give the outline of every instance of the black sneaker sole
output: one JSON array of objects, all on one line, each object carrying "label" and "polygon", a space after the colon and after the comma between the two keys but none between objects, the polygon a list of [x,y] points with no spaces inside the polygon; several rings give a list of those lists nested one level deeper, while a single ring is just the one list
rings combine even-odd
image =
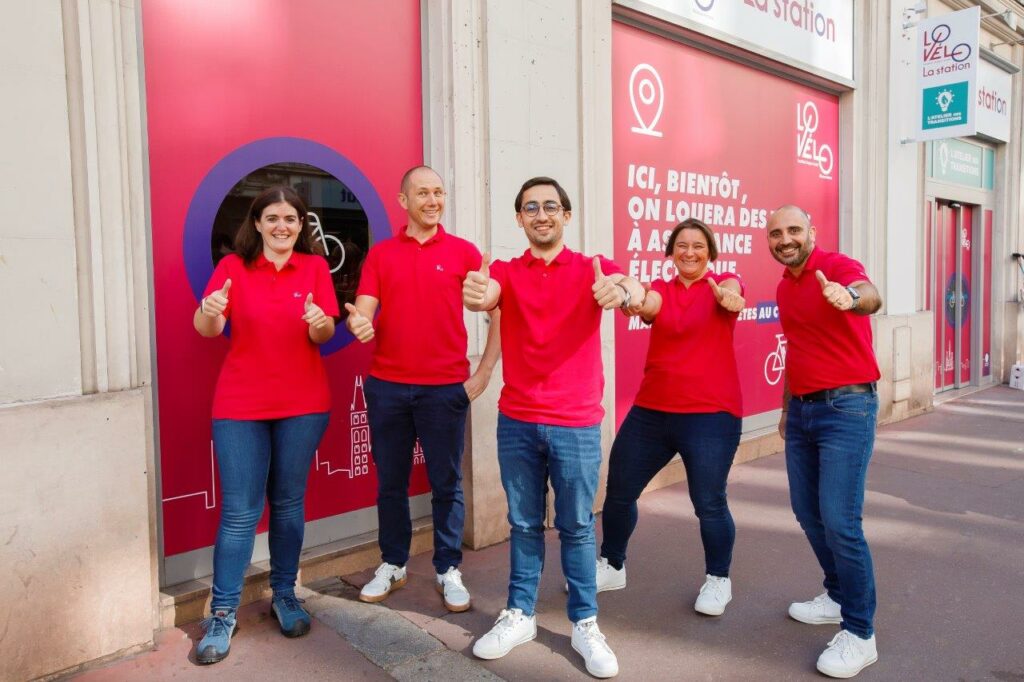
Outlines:
[{"label": "black sneaker sole", "polygon": [[305,621],[299,621],[290,631],[280,626],[280,631],[285,637],[292,638],[300,637],[308,634],[311,628],[309,623]]}]

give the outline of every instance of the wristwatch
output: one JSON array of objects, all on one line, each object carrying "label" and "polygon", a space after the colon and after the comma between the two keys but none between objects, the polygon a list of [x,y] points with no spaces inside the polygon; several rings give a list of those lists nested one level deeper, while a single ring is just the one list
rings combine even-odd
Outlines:
[{"label": "wristwatch", "polygon": [[846,286],[845,289],[850,295],[852,299],[850,310],[854,310],[858,307],[861,297],[857,289],[852,286]]}]

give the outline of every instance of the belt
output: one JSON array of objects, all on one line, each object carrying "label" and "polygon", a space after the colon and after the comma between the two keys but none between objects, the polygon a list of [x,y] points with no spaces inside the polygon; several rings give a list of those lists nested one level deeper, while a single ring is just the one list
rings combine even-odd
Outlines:
[{"label": "belt", "polygon": [[830,389],[825,389],[794,397],[803,402],[827,401],[841,395],[850,394],[873,393],[877,393],[876,382],[853,384]]}]

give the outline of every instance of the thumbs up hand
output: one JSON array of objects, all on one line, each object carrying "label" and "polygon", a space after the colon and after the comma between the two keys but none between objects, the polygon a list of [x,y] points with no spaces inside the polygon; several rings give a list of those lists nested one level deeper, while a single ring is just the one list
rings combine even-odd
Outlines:
[{"label": "thumbs up hand", "polygon": [[745,299],[737,292],[731,288],[719,286],[713,277],[708,277],[708,282],[717,301],[721,307],[731,312],[740,312],[745,306]]},{"label": "thumbs up hand", "polygon": [[605,310],[609,310],[621,307],[625,299],[626,292],[624,288],[615,284],[610,278],[603,274],[599,257],[594,256],[593,262],[595,281],[592,287],[594,298],[599,305]]},{"label": "thumbs up hand", "polygon": [[304,312],[302,319],[309,324],[311,328],[322,329],[328,325],[329,319],[320,307],[313,302],[313,295],[309,292],[304,303]]},{"label": "thumbs up hand", "polygon": [[484,253],[479,271],[469,271],[466,276],[463,283],[463,302],[466,307],[480,306],[484,303],[486,296],[490,279],[489,276],[489,269],[490,257],[489,253]]},{"label": "thumbs up hand", "polygon": [[346,325],[349,330],[360,342],[365,343],[369,342],[374,336],[374,331],[371,320],[360,313],[356,307],[350,303],[346,303],[344,307],[349,314],[346,321]]},{"label": "thumbs up hand", "polygon": [[225,282],[222,288],[210,294],[201,301],[201,309],[204,316],[216,318],[223,313],[228,304],[228,293],[231,286],[231,281],[229,277]]},{"label": "thumbs up hand", "polygon": [[829,281],[822,271],[818,270],[815,273],[818,281],[821,286],[823,296],[832,306],[841,311],[847,311],[852,309],[854,303],[853,298],[847,290],[843,286],[838,283]]}]

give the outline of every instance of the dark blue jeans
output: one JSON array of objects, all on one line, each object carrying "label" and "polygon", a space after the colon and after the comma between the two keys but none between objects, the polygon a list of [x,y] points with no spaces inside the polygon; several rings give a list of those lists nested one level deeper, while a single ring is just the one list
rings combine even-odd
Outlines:
[{"label": "dark blue jeans", "polygon": [[499,414],[497,434],[500,475],[508,500],[510,532],[510,578],[507,608],[519,608],[527,615],[534,615],[538,589],[545,558],[544,526],[548,480],[554,492],[555,524],[560,540],[562,569],[568,584],[567,614],[571,621],[576,622],[597,614],[596,583],[596,547],[593,510],[601,461],[600,425],[573,427],[539,424],[521,421]]},{"label": "dark blue jeans", "polygon": [[214,553],[214,571],[211,606],[213,610],[237,608],[242,590],[244,570],[251,560],[256,528],[263,511],[265,498],[270,505],[269,542],[271,574],[270,585],[275,595],[293,593],[304,534],[304,497],[311,463],[328,423],[329,413],[317,413],[272,420],[213,419],[212,432],[220,480],[222,509]]},{"label": "dark blue jeans", "polygon": [[372,455],[377,469],[378,485],[378,536],[383,562],[403,567],[408,560],[412,533],[408,494],[414,445],[418,436],[423,450],[428,479],[431,486],[434,548],[433,563],[438,573],[444,573],[450,567],[458,567],[462,561],[462,543],[465,515],[461,465],[464,448],[466,415],[470,401],[462,383],[439,385],[422,385],[391,382],[368,376],[364,386],[372,444]]},{"label": "dark blue jeans", "polygon": [[786,459],[792,508],[824,572],[824,586],[831,598],[841,606],[842,628],[864,639],[872,636],[876,599],[872,560],[862,529],[862,515],[866,474],[874,443],[878,402],[876,393],[843,394],[828,400],[804,402],[797,398],[791,399],[786,425]]},{"label": "dark blue jeans", "polygon": [[624,564],[628,541],[637,524],[638,514],[637,501],[641,493],[654,476],[679,452],[686,471],[689,495],[698,519],[705,556],[705,573],[728,578],[735,538],[735,526],[727,504],[726,487],[728,476],[740,438],[742,420],[726,412],[708,413],[671,413],[633,406],[621,426],[611,450],[606,496],[602,514],[603,538],[601,555],[616,567]]}]

